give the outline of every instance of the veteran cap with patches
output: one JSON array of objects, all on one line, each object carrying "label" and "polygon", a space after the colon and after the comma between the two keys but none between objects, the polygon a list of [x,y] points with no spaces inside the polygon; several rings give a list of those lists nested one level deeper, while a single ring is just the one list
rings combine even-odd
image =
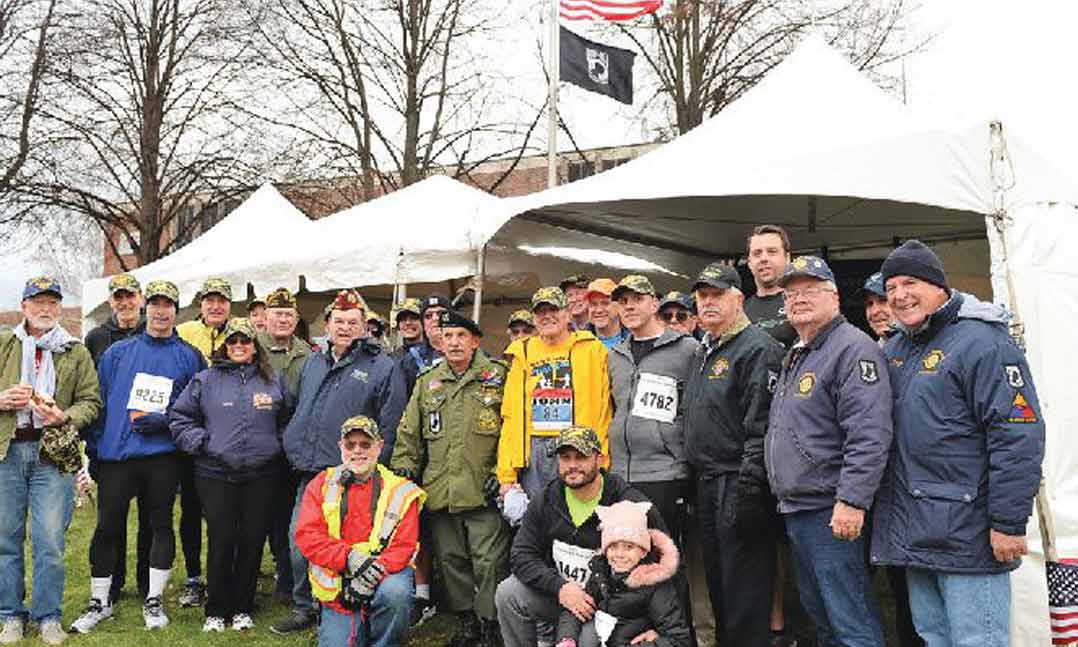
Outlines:
[{"label": "veteran cap with patches", "polygon": [[713,262],[705,267],[700,273],[690,289],[694,292],[701,287],[710,287],[718,289],[742,288],[742,283],[740,275],[734,266],[719,262]]},{"label": "veteran cap with patches", "polygon": [[562,430],[559,434],[556,447],[557,450],[567,447],[574,448],[582,454],[589,456],[599,454],[602,450],[600,442],[596,433],[592,428],[580,425],[573,425]]},{"label": "veteran cap with patches", "polygon": [[863,298],[873,295],[886,298],[886,291],[881,272],[876,272],[867,278],[859,292],[860,296]]},{"label": "veteran cap with patches", "polygon": [[256,339],[257,332],[254,326],[248,318],[244,317],[237,317],[229,320],[224,333],[224,337],[226,340],[234,334],[240,334],[245,336],[250,339]]},{"label": "veteran cap with patches", "polygon": [[360,415],[349,418],[342,423],[341,432],[342,439],[352,432],[359,432],[363,433],[376,441],[382,441],[383,437],[376,422],[369,417]]},{"label": "veteran cap with patches", "polygon": [[161,296],[171,300],[177,307],[179,303],[179,291],[176,285],[169,281],[157,280],[148,282],[145,289],[145,296],[147,303],[156,296]]},{"label": "veteran cap with patches", "polygon": [[113,276],[109,281],[108,288],[110,295],[114,295],[118,292],[123,291],[134,293],[141,291],[141,287],[138,281],[133,275],[124,273]]},{"label": "veteran cap with patches", "polygon": [[61,286],[58,280],[52,277],[44,276],[38,276],[30,279],[26,282],[22,296],[23,300],[28,299],[43,293],[51,293],[61,299],[63,298],[63,294]]},{"label": "veteran cap with patches", "polygon": [[531,311],[523,309],[519,309],[512,312],[509,317],[507,325],[511,327],[514,323],[523,323],[534,327],[534,318]]},{"label": "veteran cap with patches", "polygon": [[778,281],[779,285],[784,287],[791,280],[801,277],[811,278],[822,281],[830,281],[834,282],[835,278],[833,273],[825,261],[817,256],[797,256],[787,265]]},{"label": "veteran cap with patches", "polygon": [[567,307],[568,303],[564,292],[559,288],[554,286],[542,287],[534,293],[531,300],[531,308],[533,312],[541,305],[545,304],[553,306],[559,309],[563,309]]},{"label": "veteran cap with patches", "polygon": [[346,289],[338,292],[328,309],[327,316],[334,310],[340,310],[345,311],[359,309],[366,310],[367,308],[365,301],[359,293],[351,289]]},{"label": "veteran cap with patches", "polygon": [[590,279],[586,275],[580,274],[574,274],[567,277],[560,282],[558,286],[563,292],[570,287],[576,287],[586,289],[589,287]]},{"label": "veteran cap with patches", "polygon": [[392,317],[395,323],[397,323],[401,314],[406,313],[413,314],[418,317],[422,317],[423,305],[420,299],[414,297],[405,299],[396,305]]},{"label": "veteran cap with patches", "polygon": [[453,310],[446,310],[440,313],[439,322],[439,328],[461,327],[467,329],[475,336],[482,337],[483,333],[478,324],[469,318]]},{"label": "veteran cap with patches", "polygon": [[230,283],[222,278],[215,277],[206,279],[197,294],[197,298],[201,299],[211,294],[218,294],[230,301],[232,300],[232,289]]},{"label": "veteran cap with patches", "polygon": [[286,308],[297,309],[297,302],[295,296],[287,289],[283,287],[279,287],[267,295],[265,299],[265,305],[269,308]]},{"label": "veteran cap with patches", "polygon": [[656,291],[648,278],[642,275],[628,275],[621,279],[611,295],[612,299],[616,301],[625,293],[631,291],[643,295],[656,296]]},{"label": "veteran cap with patches", "polygon": [[659,307],[660,311],[667,306],[674,305],[680,306],[692,312],[695,312],[695,303],[690,295],[677,291],[671,291],[666,294],[661,301]]}]

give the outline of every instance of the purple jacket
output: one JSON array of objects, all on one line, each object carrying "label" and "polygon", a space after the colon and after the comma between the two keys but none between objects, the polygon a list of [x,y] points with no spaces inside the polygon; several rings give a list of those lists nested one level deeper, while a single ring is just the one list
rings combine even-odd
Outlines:
[{"label": "purple jacket", "polygon": [[839,315],[822,329],[807,346],[795,346],[786,354],[771,406],[768,429],[765,439],[765,456],[769,480],[781,514],[830,508],[839,500],[864,510],[871,507],[886,464],[892,437],[892,394],[886,362],[882,351],[874,341]]},{"label": "purple jacket", "polygon": [[278,473],[282,450],[281,435],[291,413],[291,398],[281,379],[267,380],[259,374],[255,365],[240,365],[223,361],[197,374],[186,387],[170,410],[170,427],[174,441],[180,449],[194,457],[196,475],[234,482],[242,482]]}]

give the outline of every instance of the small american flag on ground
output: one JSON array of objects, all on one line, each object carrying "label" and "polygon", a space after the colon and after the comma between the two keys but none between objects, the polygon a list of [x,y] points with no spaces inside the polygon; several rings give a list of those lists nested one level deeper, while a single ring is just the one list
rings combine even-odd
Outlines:
[{"label": "small american flag on ground", "polygon": [[662,7],[664,0],[559,0],[560,5],[559,10],[561,18],[567,20],[602,20],[615,21],[630,20],[646,14],[653,13]]},{"label": "small american flag on ground", "polygon": [[1067,645],[1078,644],[1078,559],[1062,559],[1057,562],[1047,561],[1047,575],[1049,594],[1049,604],[1052,641],[1053,645]]}]

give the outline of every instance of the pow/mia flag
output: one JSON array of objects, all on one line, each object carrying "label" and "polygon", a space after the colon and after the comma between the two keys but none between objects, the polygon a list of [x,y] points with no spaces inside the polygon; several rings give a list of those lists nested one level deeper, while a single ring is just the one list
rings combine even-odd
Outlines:
[{"label": "pow/mia flag", "polygon": [[633,101],[632,76],[632,69],[636,53],[631,51],[596,43],[581,37],[560,26],[560,80],[570,83],[587,90],[608,96],[620,102],[631,105]]}]

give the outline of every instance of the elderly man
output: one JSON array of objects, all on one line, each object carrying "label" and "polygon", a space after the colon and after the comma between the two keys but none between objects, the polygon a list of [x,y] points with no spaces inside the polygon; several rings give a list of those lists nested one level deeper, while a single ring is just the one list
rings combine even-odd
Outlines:
[{"label": "elderly man", "polygon": [[287,458],[300,475],[293,511],[292,524],[293,607],[289,615],[270,628],[274,633],[285,634],[312,626],[316,613],[309,583],[305,576],[308,566],[306,558],[294,542],[295,528],[306,487],[322,470],[336,463],[339,457],[338,443],[341,424],[347,419],[361,414],[376,420],[384,438],[381,460],[387,463],[393,450],[394,433],[406,403],[404,377],[397,364],[376,344],[366,338],[365,303],[354,290],[342,290],[334,299],[328,324],[330,347],[326,350],[309,356],[300,375],[296,411],[284,433],[283,443]]},{"label": "elderly man", "polygon": [[410,566],[418,547],[419,521],[418,514],[426,495],[419,487],[377,463],[384,452],[384,439],[377,423],[367,416],[355,416],[341,423],[338,443],[340,464],[321,471],[304,490],[295,533],[297,546],[310,561],[309,578],[315,596],[322,604],[318,645],[322,647],[357,647],[402,645],[407,631],[413,578]]},{"label": "elderly man", "polygon": [[1027,360],[1008,334],[1008,312],[951,289],[939,258],[921,242],[912,239],[893,251],[885,261],[881,270],[898,331],[885,349],[894,386],[894,452],[876,504],[871,557],[873,563],[906,566],[913,622],[929,647],[1008,644],[1010,611],[1010,571],[1018,567],[1026,551],[1026,525],[1040,480],[1046,431]]},{"label": "elderly man", "polygon": [[506,331],[511,343],[523,338],[534,336],[535,332],[534,319],[532,314],[529,310],[521,309],[512,312],[509,317]]},{"label": "elderly man", "polygon": [[81,466],[77,434],[94,420],[102,406],[92,358],[84,345],[60,326],[62,288],[55,279],[40,276],[27,282],[22,294],[21,310],[24,318],[12,331],[0,332],[0,495],[0,623],[0,644],[11,644],[22,640],[27,619],[24,554],[28,511],[31,529],[32,599],[28,618],[39,625],[43,642],[55,645],[65,641],[61,618],[65,579],[64,554],[65,534],[74,509],[75,474]]},{"label": "elderly man", "polygon": [[[567,610],[585,624],[579,645],[588,647],[600,645],[595,626],[596,601],[583,590],[589,578],[591,558],[600,552],[601,536],[595,509],[622,501],[647,501],[646,497],[616,475],[605,473],[598,435],[588,427],[572,426],[561,430],[556,442],[558,477],[546,485],[529,507],[512,546],[510,561],[512,574],[497,587],[496,604],[502,636],[507,647],[531,647],[537,644],[537,624],[556,623],[562,610]],[[666,529],[656,509],[652,506],[647,513],[648,527],[664,533]],[[631,644],[656,644],[657,633],[651,629],[635,637]],[[665,645],[688,645],[691,639],[686,630],[683,635],[663,636]],[[675,607],[674,612],[680,616],[681,610]]]},{"label": "elderly man", "polygon": [[691,295],[676,291],[669,291],[659,303],[659,318],[665,326],[681,332],[699,341],[703,338],[703,331],[700,329],[695,304]]},{"label": "elderly man", "polygon": [[[105,322],[91,330],[85,337],[85,343],[96,365],[105,351],[113,344],[142,331],[146,325],[142,314],[143,298],[139,281],[131,274],[118,274],[109,280],[109,303],[112,314]],[[138,589],[141,595],[145,595],[148,584],[148,555],[152,535],[145,505],[138,505],[137,555],[136,568]],[[117,545],[117,558],[110,597],[114,601],[125,586],[127,545],[125,530]],[[88,475],[94,479],[97,475],[97,465],[92,446],[87,445],[86,452],[89,463]]]},{"label": "elderly man", "polygon": [[502,496],[512,488],[522,488],[530,500],[534,500],[557,475],[555,448],[559,431],[574,425],[583,425],[595,430],[607,455],[607,432],[611,417],[607,351],[591,332],[583,330],[569,331],[570,315],[565,294],[557,286],[538,289],[530,301],[539,335],[513,342],[506,350],[512,361],[502,406],[503,423],[498,452],[497,472]]},{"label": "elderly man", "polygon": [[614,412],[609,434],[611,472],[623,478],[652,501],[670,530],[674,541],[681,545],[685,503],[689,498],[690,463],[685,450],[684,408],[683,392],[690,375],[690,364],[700,344],[682,332],[664,328],[657,317],[658,299],[650,281],[642,275],[628,275],[621,280],[612,292],[630,336],[616,345],[609,354],[608,363]]},{"label": "elderly man", "polygon": [[149,559],[148,589],[142,611],[146,629],[161,629],[169,623],[162,599],[175,557],[173,510],[181,463],[168,426],[168,411],[192,378],[206,366],[200,352],[179,338],[174,328],[179,296],[176,286],[168,281],[153,281],[146,285],[146,326],[144,332],[111,346],[100,359],[98,372],[105,409],[89,429],[90,444],[94,444],[99,465],[97,523],[91,543],[90,568],[90,602],[71,629],[86,634],[114,614],[109,595],[119,538],[126,529],[129,500],[138,493],[145,504],[152,531]]},{"label": "elderly man", "polygon": [[562,280],[558,286],[565,296],[570,317],[569,323],[572,330],[586,330],[589,323],[589,308],[586,296],[591,282],[587,276],[579,274],[569,276]]},{"label": "elderly man", "polygon": [[887,300],[887,296],[883,281],[881,272],[876,272],[868,277],[859,292],[862,299],[866,321],[882,349],[888,339],[894,331],[893,326],[895,319]]},{"label": "elderly man", "polygon": [[451,310],[440,316],[445,361],[421,375],[398,429],[392,465],[393,470],[421,484],[428,494],[424,523],[430,524],[434,552],[441,567],[449,606],[458,616],[458,624],[449,644],[453,647],[493,647],[501,643],[494,606],[495,586],[508,575],[509,530],[494,504],[499,486],[493,473],[501,427],[501,405],[507,370],[503,363],[490,359],[478,349],[483,332],[475,322]]},{"label": "elderly man", "polygon": [[769,624],[775,563],[776,524],[768,490],[763,447],[771,401],[782,361],[782,346],[759,327],[750,324],[743,310],[741,279],[735,268],[716,262],[703,269],[692,287],[705,337],[686,371],[685,416],[686,453],[697,473],[697,517],[714,617],[717,621],[716,637],[719,644],[765,647],[771,643]]},{"label": "elderly man", "polygon": [[192,345],[202,353],[207,362],[211,362],[212,353],[222,346],[224,342],[223,332],[229,318],[231,309],[232,291],[231,285],[225,280],[220,278],[210,278],[205,281],[196,296],[199,305],[200,313],[196,319],[177,325],[176,331],[180,338]]},{"label": "elderly man", "polygon": [[618,284],[608,278],[599,278],[590,282],[585,297],[588,308],[589,323],[587,327],[603,344],[609,351],[616,345],[629,336],[629,330],[623,326],[618,313],[617,305],[610,296]]},{"label": "elderly man", "polygon": [[864,333],[848,323],[839,311],[839,297],[832,272],[821,258],[801,255],[788,265],[779,282],[783,289],[787,315],[799,338],[784,361],[772,405],[765,445],[768,476],[786,525],[800,598],[816,627],[820,644],[851,646],[883,645],[884,641],[878,609],[864,556],[863,525],[881,479],[892,435],[890,383],[880,348]]}]

